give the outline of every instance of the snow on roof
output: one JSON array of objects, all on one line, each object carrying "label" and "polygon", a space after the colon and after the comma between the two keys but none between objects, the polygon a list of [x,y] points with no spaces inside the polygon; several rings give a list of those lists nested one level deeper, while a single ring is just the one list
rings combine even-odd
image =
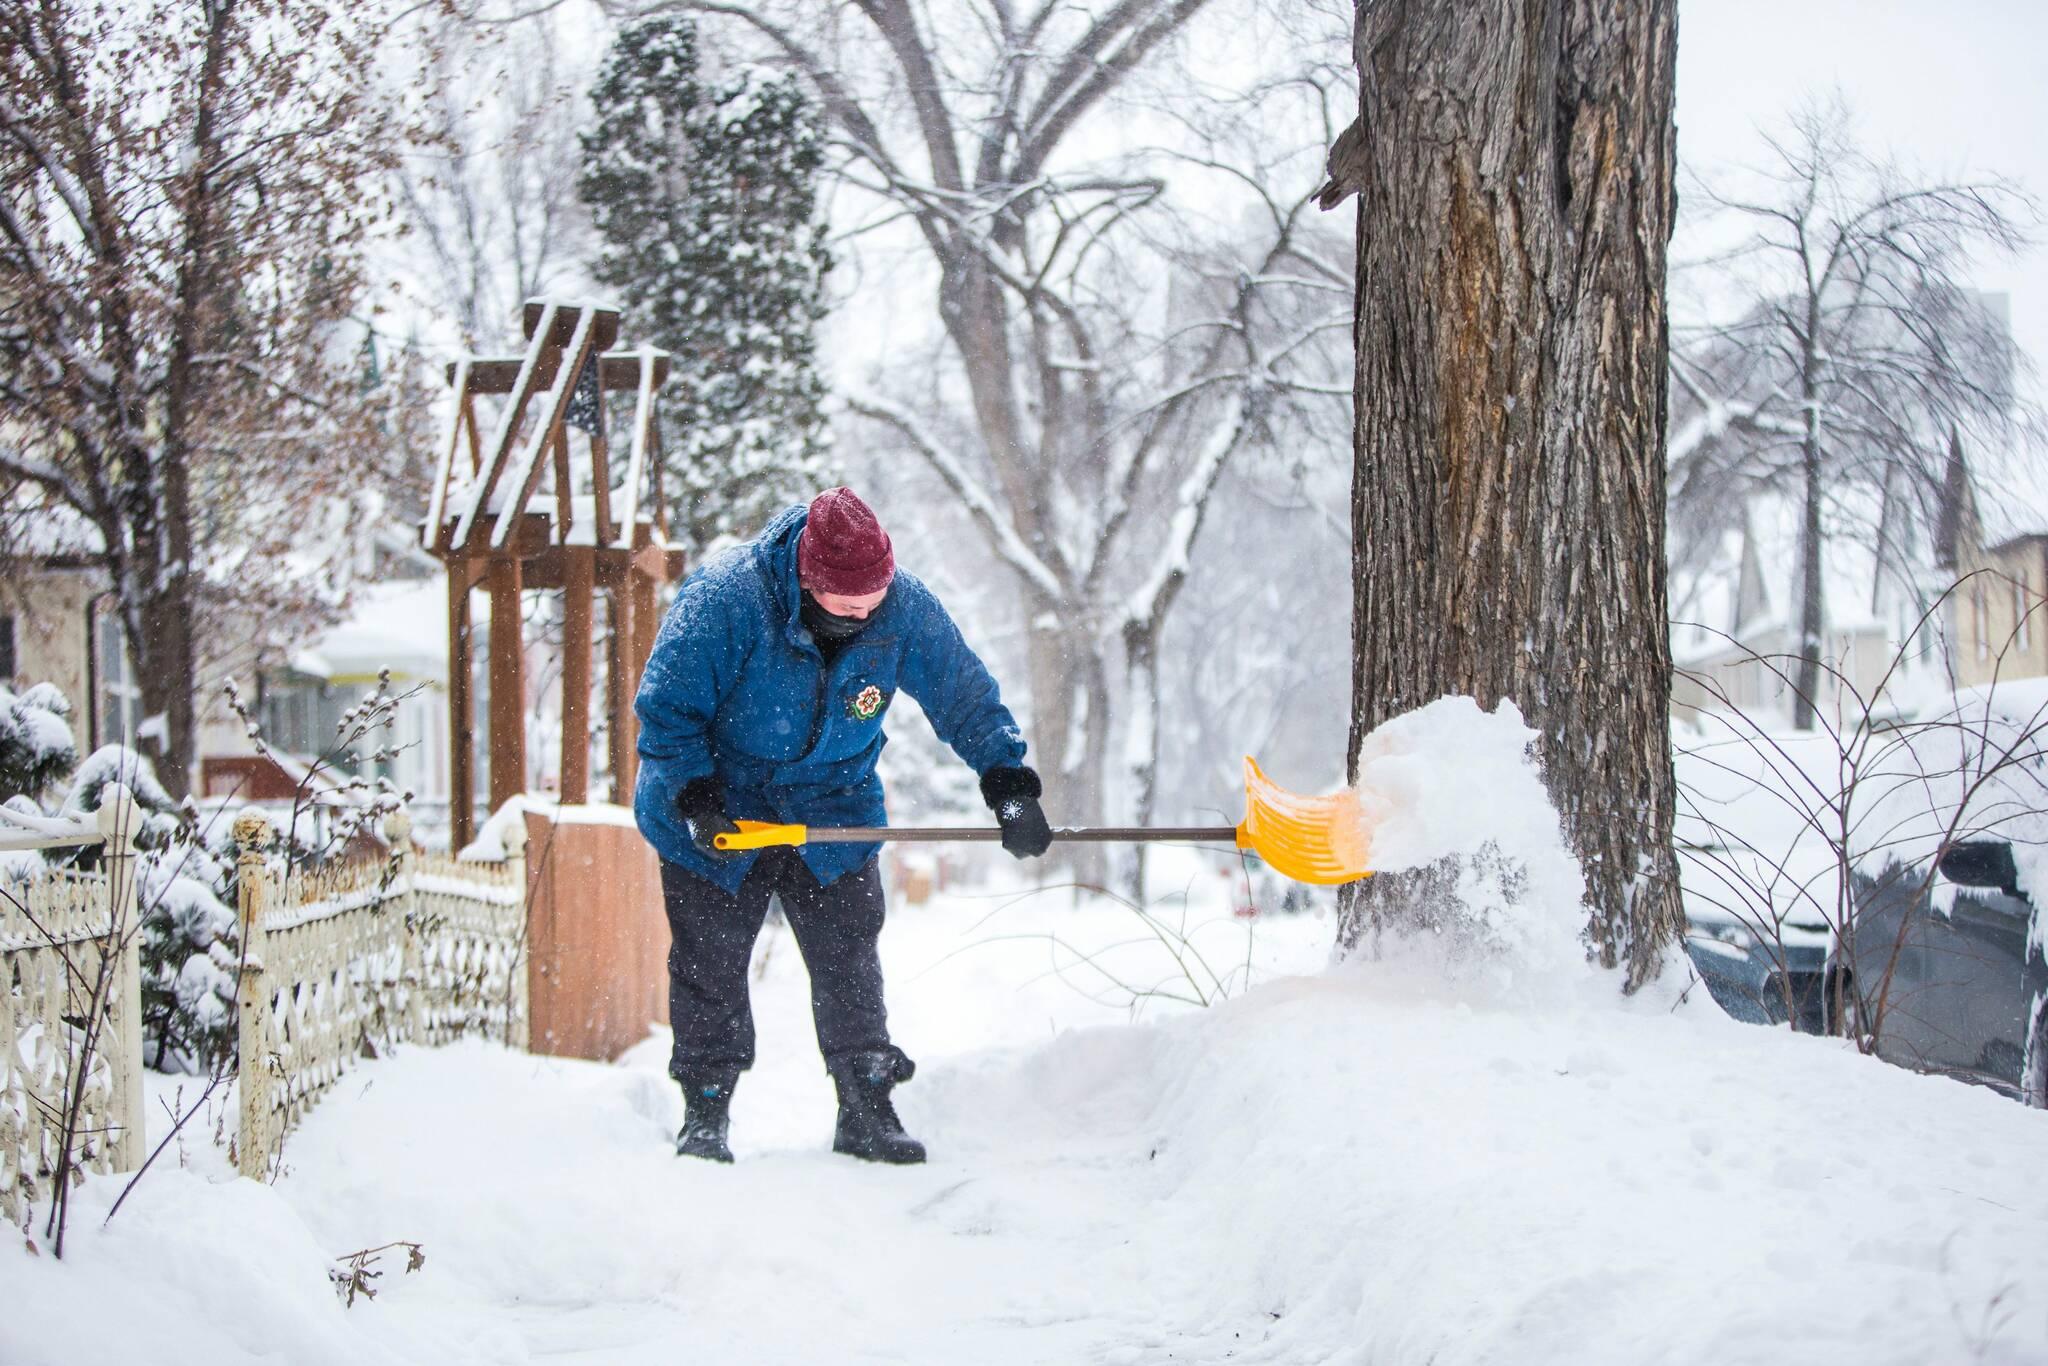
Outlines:
[{"label": "snow on roof", "polygon": [[104,542],[97,527],[69,505],[37,499],[25,504],[13,504],[0,511],[0,520],[6,524],[5,540],[16,554],[33,559],[61,559],[67,557],[98,557],[104,553]]},{"label": "snow on roof", "polygon": [[2027,535],[2048,532],[2048,474],[2031,450],[1983,452],[1969,451],[1972,472],[1979,485],[1975,503],[1980,544],[1990,548]]},{"label": "snow on roof", "polygon": [[2003,540],[1988,545],[1987,549],[1993,553],[1999,553],[2026,543],[2048,539],[2048,529],[2036,530],[2016,533]]},{"label": "snow on roof", "polygon": [[[1707,658],[1730,648],[1729,635],[1740,645],[1787,624],[1795,614],[1798,578],[1800,510],[1796,499],[1762,494],[1749,503],[1748,537],[1758,573],[1751,601],[1738,602],[1745,549],[1743,534],[1730,531],[1711,552],[1691,565],[1674,565],[1670,583],[1674,657],[1680,662]],[[1838,632],[1890,629],[1885,613],[1873,609],[1873,587],[1877,584],[1887,601],[1896,601],[1898,583],[1878,584],[1876,557],[1868,546],[1842,535],[1829,535],[1823,546],[1823,573],[1828,629]]]},{"label": "snow on roof", "polygon": [[444,578],[436,577],[361,585],[356,589],[351,615],[294,656],[293,667],[336,681],[371,678],[381,669],[390,668],[395,680],[445,682],[447,674],[447,595]]}]

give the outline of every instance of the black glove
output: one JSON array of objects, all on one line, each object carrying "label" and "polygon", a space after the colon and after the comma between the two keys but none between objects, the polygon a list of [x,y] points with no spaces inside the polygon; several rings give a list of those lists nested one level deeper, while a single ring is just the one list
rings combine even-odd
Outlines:
[{"label": "black glove", "polygon": [[1007,852],[1020,859],[1043,855],[1052,843],[1053,835],[1039,802],[1042,789],[1039,777],[1031,767],[1019,765],[993,767],[981,776],[980,788],[985,802],[996,815],[1002,831],[1002,845]]},{"label": "black glove", "polygon": [[722,859],[734,856],[738,852],[719,848],[714,841],[718,834],[737,833],[739,828],[725,812],[723,798],[716,780],[707,776],[693,780],[682,788],[676,797],[676,806],[688,828],[691,840],[698,851],[713,859]]}]

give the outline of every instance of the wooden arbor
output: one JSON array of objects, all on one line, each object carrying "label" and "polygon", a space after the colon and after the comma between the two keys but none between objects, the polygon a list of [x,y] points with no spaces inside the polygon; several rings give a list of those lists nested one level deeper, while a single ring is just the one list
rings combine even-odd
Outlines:
[{"label": "wooden arbor", "polygon": [[[423,542],[448,568],[451,835],[457,848],[474,838],[471,590],[486,585],[490,595],[488,760],[491,809],[526,789],[525,682],[522,589],[559,589],[565,596],[560,800],[573,804],[588,801],[595,591],[607,593],[607,689],[609,752],[615,800],[629,801],[635,770],[634,695],[658,625],[656,585],[680,577],[683,554],[667,543],[654,398],[669,374],[669,356],[651,347],[615,354],[619,312],[587,303],[533,299],[522,310],[528,346],[519,358],[466,357],[448,367],[457,407],[431,488]],[[603,395],[628,392],[636,394],[624,481],[614,484]],[[504,397],[487,440],[482,434],[477,399]],[[571,442],[571,429],[586,432],[587,441]]]}]

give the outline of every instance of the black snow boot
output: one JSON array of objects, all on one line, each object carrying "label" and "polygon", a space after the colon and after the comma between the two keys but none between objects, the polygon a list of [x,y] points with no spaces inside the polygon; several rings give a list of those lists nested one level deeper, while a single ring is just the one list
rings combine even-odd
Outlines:
[{"label": "black snow boot", "polygon": [[833,1150],[866,1160],[897,1164],[921,1164],[927,1159],[924,1145],[906,1134],[889,1095],[896,1084],[911,1079],[915,1066],[901,1050],[893,1047],[849,1053],[828,1060],[827,1067],[837,1087],[839,1105]]},{"label": "black snow boot", "polygon": [[676,1137],[676,1154],[726,1163],[734,1161],[728,1142],[730,1098],[738,1077],[737,1072],[696,1074],[679,1079],[686,1102],[685,1124]]}]

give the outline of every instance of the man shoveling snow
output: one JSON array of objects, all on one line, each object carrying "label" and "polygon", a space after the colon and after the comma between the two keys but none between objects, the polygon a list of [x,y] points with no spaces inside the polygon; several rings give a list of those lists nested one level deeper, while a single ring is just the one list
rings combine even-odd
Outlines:
[{"label": "man shoveling snow", "polygon": [[720,848],[716,837],[738,831],[737,821],[877,827],[887,820],[877,762],[884,744],[882,717],[899,687],[920,703],[938,735],[979,775],[982,795],[1000,822],[1004,847],[1017,858],[1041,856],[1052,841],[1035,772],[1023,762],[1026,744],[992,677],[928,587],[895,567],[892,544],[871,509],[850,489],[836,488],[774,517],[756,540],[702,565],[685,583],[658,636],[635,702],[640,728],[635,818],[659,855],[670,930],[672,1071],[687,1101],[677,1153],[730,1163],[729,1104],[738,1076],[754,1062],[755,1038],[746,971],[771,898],[778,898],[811,975],[814,1029],[840,1101],[833,1148],[864,1159],[904,1164],[925,1161],[925,1148],[905,1132],[890,1097],[915,1066],[889,1039],[877,943],[885,901],[875,844],[815,844],[745,852]]}]

